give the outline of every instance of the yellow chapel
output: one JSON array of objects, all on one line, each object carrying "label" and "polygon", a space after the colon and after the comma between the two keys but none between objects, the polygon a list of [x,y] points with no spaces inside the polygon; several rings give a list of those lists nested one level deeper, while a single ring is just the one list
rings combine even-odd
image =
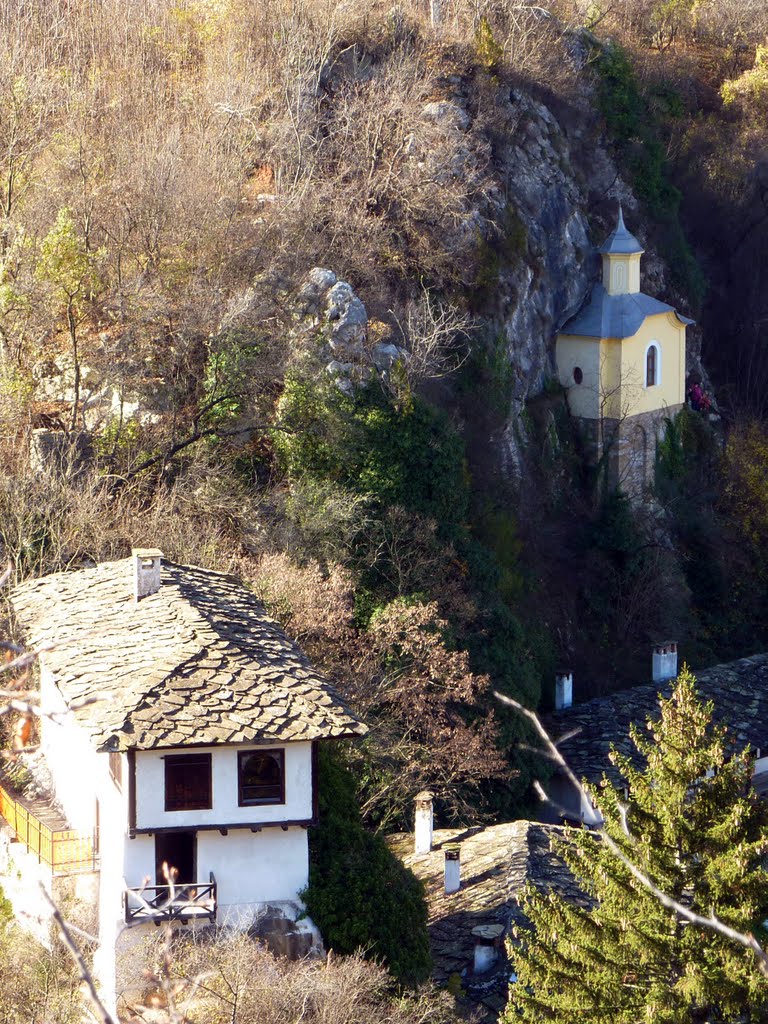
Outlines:
[{"label": "yellow chapel", "polygon": [[665,420],[674,416],[685,403],[686,354],[685,345],[686,327],[694,322],[678,313],[674,308],[640,291],[640,261],[644,250],[625,225],[620,206],[617,226],[598,251],[602,256],[602,283],[596,284],[586,305],[560,329],[556,339],[556,360],[560,382],[566,390],[570,411],[581,423],[594,459],[605,462],[610,483],[638,498],[653,480],[656,444],[663,435]]}]

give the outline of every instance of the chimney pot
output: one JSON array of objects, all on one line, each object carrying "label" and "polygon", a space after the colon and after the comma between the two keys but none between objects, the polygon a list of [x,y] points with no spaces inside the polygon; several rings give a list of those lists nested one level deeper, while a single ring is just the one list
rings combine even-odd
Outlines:
[{"label": "chimney pot", "polygon": [[573,675],[571,670],[561,670],[556,673],[555,696],[555,708],[557,711],[569,709],[573,703]]},{"label": "chimney pot", "polygon": [[414,799],[415,806],[414,851],[416,855],[426,855],[432,850],[433,830],[433,801],[434,795],[431,791],[423,790]]},{"label": "chimney pot", "polygon": [[159,549],[151,548],[133,548],[132,553],[134,572],[134,595],[136,602],[147,596],[156,593],[160,587],[160,579],[161,565],[163,554]]},{"label": "chimney pot", "polygon": [[654,644],[652,655],[652,682],[657,683],[666,682],[677,677],[677,642],[666,641]]},{"label": "chimney pot", "polygon": [[476,974],[484,973],[491,969],[498,959],[504,931],[504,926],[500,924],[488,924],[477,926],[471,930],[475,941],[473,971]]},{"label": "chimney pot", "polygon": [[446,894],[451,894],[457,892],[460,887],[460,846],[457,842],[452,844],[447,844],[444,848],[445,863],[444,870],[444,885]]}]

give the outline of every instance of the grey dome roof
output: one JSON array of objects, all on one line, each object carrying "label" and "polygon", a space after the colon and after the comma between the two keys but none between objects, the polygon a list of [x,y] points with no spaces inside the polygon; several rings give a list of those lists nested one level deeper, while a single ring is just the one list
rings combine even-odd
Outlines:
[{"label": "grey dome roof", "polygon": [[620,204],[617,226],[597,251],[602,254],[614,254],[618,255],[641,254],[644,250],[638,241],[627,229],[624,222],[622,209]]}]

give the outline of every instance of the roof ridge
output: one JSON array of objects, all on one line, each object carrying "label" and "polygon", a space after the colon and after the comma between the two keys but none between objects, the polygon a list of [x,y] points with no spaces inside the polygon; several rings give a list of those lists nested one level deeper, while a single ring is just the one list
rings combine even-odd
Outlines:
[{"label": "roof ridge", "polygon": [[173,563],[162,564],[160,589],[136,602],[129,587],[128,558],[75,572],[51,574],[14,590],[10,595],[20,624],[33,646],[51,638],[60,641],[45,651],[45,665],[65,700],[70,703],[98,690],[114,689],[113,700],[73,711],[77,720],[89,731],[98,749],[112,749],[116,738],[120,749],[180,746],[189,743],[301,741],[365,733],[367,729],[321,672],[314,668],[304,652],[266,612],[261,601],[232,575]]}]

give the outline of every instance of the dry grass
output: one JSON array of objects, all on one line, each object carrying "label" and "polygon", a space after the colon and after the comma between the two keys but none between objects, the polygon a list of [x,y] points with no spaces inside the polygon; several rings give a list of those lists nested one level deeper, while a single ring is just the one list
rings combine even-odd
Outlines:
[{"label": "dry grass", "polygon": [[219,469],[216,475],[204,464],[192,467],[181,483],[162,487],[153,492],[139,486],[115,493],[106,478],[91,472],[68,478],[56,473],[7,477],[0,481],[0,538],[4,557],[15,565],[17,580],[129,555],[132,546],[158,545],[169,560],[195,564],[224,571],[239,571],[248,557],[249,538],[253,538],[259,522],[258,499]]},{"label": "dry grass", "polygon": [[[348,957],[329,956],[326,961],[310,960],[294,962],[274,958],[263,946],[245,934],[221,930],[214,936],[177,935],[170,945],[162,938],[150,952],[145,1001],[157,1008],[152,1018],[162,1024],[199,1020],[211,1024],[280,1024],[299,1020],[308,1024],[449,1024],[459,1019],[454,1009],[452,996],[429,987],[411,996],[399,996],[387,971],[359,955]],[[145,1020],[146,1007],[135,1006],[136,1016],[125,1015],[131,1021]]]}]

